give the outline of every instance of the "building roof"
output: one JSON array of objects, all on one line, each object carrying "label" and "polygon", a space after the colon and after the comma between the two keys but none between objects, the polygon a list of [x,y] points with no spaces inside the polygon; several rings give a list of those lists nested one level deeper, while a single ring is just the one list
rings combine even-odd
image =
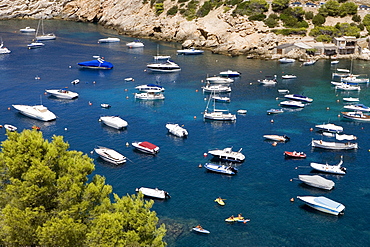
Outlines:
[{"label": "building roof", "polygon": [[294,45],[300,48],[305,49],[312,49],[313,47],[305,43],[301,42],[296,42],[298,43],[294,43]]}]

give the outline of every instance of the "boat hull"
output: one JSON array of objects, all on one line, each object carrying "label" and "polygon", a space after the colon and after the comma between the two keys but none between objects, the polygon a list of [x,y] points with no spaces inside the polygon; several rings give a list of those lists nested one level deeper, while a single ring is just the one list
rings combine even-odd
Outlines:
[{"label": "boat hull", "polygon": [[347,150],[356,149],[358,148],[358,144],[356,143],[344,143],[332,142],[328,142],[320,140],[312,140],[312,147],[325,149],[336,150]]},{"label": "boat hull", "polygon": [[124,120],[117,116],[106,116],[104,117],[100,117],[99,121],[101,121],[106,125],[113,128],[117,129],[121,129],[127,127],[128,125],[127,121]]},{"label": "boat hull", "polygon": [[308,196],[297,196],[297,198],[304,202],[309,206],[319,211],[330,214],[335,215],[337,215],[342,214],[345,209],[344,205],[322,196],[318,197]]},{"label": "boat hull", "polygon": [[51,121],[56,119],[56,118],[55,114],[50,111],[45,107],[42,105],[31,106],[25,105],[11,105],[16,109],[22,114],[31,118],[32,118],[43,121]]}]

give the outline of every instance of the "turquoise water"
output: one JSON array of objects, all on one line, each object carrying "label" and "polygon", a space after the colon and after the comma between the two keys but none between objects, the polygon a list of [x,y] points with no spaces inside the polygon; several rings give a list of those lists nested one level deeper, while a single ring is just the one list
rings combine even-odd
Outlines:
[{"label": "turquoise water", "polygon": [[[230,57],[213,54],[207,51],[201,56],[176,56],[176,49],[180,49],[181,44],[144,40],[145,49],[128,49],[124,44],[134,39],[117,35],[115,31],[92,24],[61,21],[45,21],[45,29],[58,35],[56,41],[45,41],[45,48],[29,50],[25,47],[32,40],[32,35],[22,34],[17,31],[26,26],[37,27],[37,21],[27,20],[0,21],[0,35],[12,54],[0,56],[0,88],[2,95],[0,106],[0,124],[8,123],[16,126],[21,130],[35,125],[40,126],[46,138],[62,134],[72,149],[79,150],[94,158],[96,173],[105,176],[107,183],[113,186],[114,192],[121,196],[135,193],[135,188],[143,186],[164,189],[173,197],[165,201],[156,201],[153,207],[161,220],[167,224],[169,229],[166,240],[170,246],[370,246],[369,215],[370,184],[368,166],[370,143],[368,132],[369,124],[345,121],[338,117],[343,105],[341,98],[347,96],[360,97],[362,103],[370,105],[368,86],[363,84],[361,92],[336,92],[330,84],[332,68],[329,62],[321,60],[312,66],[301,67],[299,62],[283,65],[275,61],[251,60],[241,57]],[[239,109],[248,109],[247,115],[238,115],[235,123],[215,122],[203,122],[202,115],[207,103],[201,89],[204,78],[228,69],[237,70],[243,74],[232,84],[231,103],[222,105],[234,113]],[[358,136],[359,149],[355,151],[336,151],[314,150],[309,145],[312,138],[323,138],[314,131],[309,131],[314,125],[329,121],[343,126],[345,133]],[[236,150],[242,148],[247,161],[238,166],[239,173],[232,177],[208,172],[197,166],[210,160],[202,155],[210,149],[232,147]],[[329,192],[307,187],[292,179],[301,174],[315,174],[309,167],[310,162],[337,164],[342,154],[348,172],[345,176],[323,175],[336,183],[335,189]],[[306,207],[299,201],[289,202],[298,195],[322,195],[346,205],[345,215],[338,217],[324,214]],[[277,89],[288,89],[293,93],[302,93],[314,99],[313,103],[300,111],[294,111],[272,116],[266,115],[266,110],[277,107],[283,96],[278,94]],[[12,104],[39,104],[40,101],[58,116],[57,121],[45,123],[22,116],[12,108]],[[146,66],[157,52],[157,46],[161,54],[171,55],[173,60],[182,68],[182,72],[171,74],[156,74],[145,71]],[[156,102],[136,101],[133,96],[135,86],[147,83],[157,83],[165,87],[165,100]],[[129,162],[117,167],[104,162],[91,152],[97,144],[115,149],[128,157]],[[90,60],[93,55],[101,55],[116,67],[109,71],[82,70],[77,67],[78,62]],[[161,150],[157,157],[136,152],[126,144],[134,141],[149,141],[159,146]],[[81,96],[74,101],[58,100],[43,94],[44,90],[64,87],[77,92]],[[127,129],[120,131],[102,125],[98,120],[101,115],[119,115],[129,123]],[[189,132],[188,139],[181,139],[168,134],[165,125],[168,121],[183,124]],[[264,134],[286,134],[291,138],[290,142],[274,146],[262,139]],[[307,152],[307,160],[285,160],[282,152],[294,150]],[[278,76],[278,85],[270,87],[261,86],[256,81],[274,73]],[[223,220],[239,213],[252,220],[246,224],[228,224]],[[370,63],[365,61],[353,61],[354,73],[368,73]],[[210,231],[210,235],[199,235],[189,230],[198,223]],[[97,39],[108,37],[120,37],[121,42],[112,44],[98,44]],[[281,81],[281,75],[295,73],[298,79]],[[227,199],[224,207],[218,206],[213,200],[219,196]],[[352,62],[343,60],[337,67],[349,68]],[[108,103],[113,106],[109,109],[102,109],[99,103]],[[76,78],[81,80],[76,86],[69,83]],[[133,77],[135,81],[125,82],[125,77]]]}]

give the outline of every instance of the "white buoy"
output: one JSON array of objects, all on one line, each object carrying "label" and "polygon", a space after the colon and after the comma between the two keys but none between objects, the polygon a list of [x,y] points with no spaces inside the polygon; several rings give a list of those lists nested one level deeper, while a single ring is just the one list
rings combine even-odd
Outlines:
[{"label": "white buoy", "polygon": [[68,127],[64,128],[65,131],[69,130],[66,128]]}]

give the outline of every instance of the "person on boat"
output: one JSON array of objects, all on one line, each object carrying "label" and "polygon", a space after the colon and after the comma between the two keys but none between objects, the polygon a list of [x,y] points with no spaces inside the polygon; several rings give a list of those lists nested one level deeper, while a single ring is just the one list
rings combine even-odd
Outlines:
[{"label": "person on boat", "polygon": [[194,228],[200,229],[198,230],[203,230],[202,226],[199,224]]},{"label": "person on boat", "polygon": [[238,215],[238,219],[244,219],[244,218],[240,212]]}]

